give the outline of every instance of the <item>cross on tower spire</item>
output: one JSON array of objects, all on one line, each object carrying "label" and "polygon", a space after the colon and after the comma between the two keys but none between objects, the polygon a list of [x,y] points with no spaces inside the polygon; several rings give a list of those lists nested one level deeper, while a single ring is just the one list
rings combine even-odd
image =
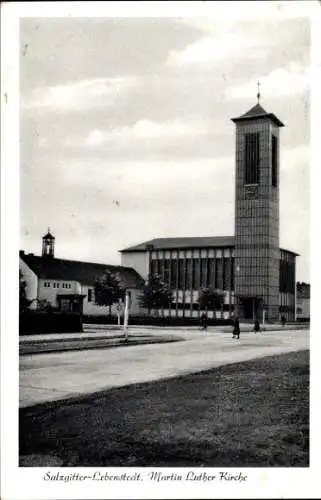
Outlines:
[{"label": "cross on tower spire", "polygon": [[258,103],[259,105],[261,95],[260,92],[260,88],[261,84],[258,80],[257,85],[258,91],[257,95]]}]

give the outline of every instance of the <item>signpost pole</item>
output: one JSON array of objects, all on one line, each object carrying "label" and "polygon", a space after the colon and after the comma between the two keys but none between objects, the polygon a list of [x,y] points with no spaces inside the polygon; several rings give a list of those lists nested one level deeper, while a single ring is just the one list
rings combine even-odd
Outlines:
[{"label": "signpost pole", "polygon": [[120,327],[120,320],[121,310],[121,306],[120,301],[117,305],[117,313],[118,327]]},{"label": "signpost pole", "polygon": [[125,340],[128,340],[128,325],[129,307],[129,294],[126,290],[125,299],[125,303],[124,322],[124,332]]}]

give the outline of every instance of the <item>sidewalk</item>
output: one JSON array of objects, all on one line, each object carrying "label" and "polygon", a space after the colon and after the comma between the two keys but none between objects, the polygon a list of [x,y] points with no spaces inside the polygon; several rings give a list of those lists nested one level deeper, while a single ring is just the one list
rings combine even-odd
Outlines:
[{"label": "sidewalk", "polygon": [[[24,335],[19,338],[19,344],[22,344],[32,342],[41,342],[45,341],[47,342],[66,339],[71,340],[97,339],[102,338],[124,338],[124,334],[122,330],[118,329],[110,330],[105,329],[104,331],[83,332],[67,333],[50,333],[42,334]],[[135,332],[135,336],[138,335],[143,335],[143,333]]]},{"label": "sidewalk", "polygon": [[19,356],[37,354],[54,353],[72,351],[84,351],[94,349],[104,349],[137,345],[171,342],[178,341],[183,339],[177,335],[169,334],[164,335],[161,331],[155,334],[148,334],[148,332],[140,332],[134,331],[128,333],[127,338],[121,330],[112,332],[74,333],[56,334],[30,335],[20,338],[19,343]]},{"label": "sidewalk", "polygon": [[[19,336],[19,344],[30,342],[28,341],[38,342],[54,340],[73,339],[95,339],[108,337],[111,338],[124,337],[123,327],[115,325],[100,325],[84,324],[84,331],[73,333],[50,333],[26,335]],[[183,331],[196,332],[200,330],[200,326],[170,326],[138,325],[129,325],[129,335],[140,336],[147,336],[151,334],[149,331],[160,333],[173,333]],[[283,327],[282,324],[267,324],[261,326],[261,331],[278,331],[301,330],[309,330],[309,324],[290,324]],[[226,333],[232,331],[232,325],[212,325],[208,326],[207,331]],[[248,332],[253,330],[253,325],[249,323],[241,323],[240,326],[241,331]]]}]

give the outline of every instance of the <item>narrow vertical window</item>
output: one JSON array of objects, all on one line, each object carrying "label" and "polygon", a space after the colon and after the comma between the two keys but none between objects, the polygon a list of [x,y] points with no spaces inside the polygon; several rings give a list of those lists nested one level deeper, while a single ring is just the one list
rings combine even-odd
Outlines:
[{"label": "narrow vertical window", "polygon": [[157,275],[156,268],[156,262],[155,260],[151,260],[151,266],[150,273],[153,277],[156,273]]},{"label": "narrow vertical window", "polygon": [[184,259],[179,259],[178,279],[178,287],[179,289],[183,289],[184,288],[185,274],[184,263]]},{"label": "narrow vertical window", "polygon": [[213,278],[213,263],[214,259],[213,258],[209,258],[207,261],[207,286],[210,287],[214,287]]},{"label": "narrow vertical window", "polygon": [[158,264],[157,271],[159,275],[161,278],[162,279],[163,279],[164,273],[164,262],[161,258],[159,261],[158,259]]},{"label": "narrow vertical window", "polygon": [[171,263],[171,288],[176,288],[177,272],[177,260],[172,260]]},{"label": "narrow vertical window", "polygon": [[206,258],[202,258],[201,261],[200,282],[200,286],[203,287],[207,287],[207,260]]},{"label": "narrow vertical window", "polygon": [[260,145],[260,133],[251,133],[249,134],[245,134],[244,164],[244,184],[259,184]]},{"label": "narrow vertical window", "polygon": [[192,265],[193,263],[191,258],[188,258],[186,261],[187,270],[186,271],[186,289],[190,290],[193,286],[192,279]]},{"label": "narrow vertical window", "polygon": [[272,136],[272,186],[277,187],[277,176],[278,164],[277,166],[278,160],[278,142],[277,138],[273,135]]},{"label": "narrow vertical window", "polygon": [[196,288],[195,283],[195,277],[196,269],[195,264],[196,260],[194,259],[192,259],[192,289],[194,290]]},{"label": "narrow vertical window", "polygon": [[229,290],[230,286],[230,270],[229,259],[228,257],[224,257],[223,262],[223,289],[225,290]]},{"label": "narrow vertical window", "polygon": [[219,289],[223,289],[223,259],[221,258],[217,258],[216,261],[215,280],[215,288]]},{"label": "narrow vertical window", "polygon": [[92,302],[92,290],[90,287],[88,290],[88,302]]},{"label": "narrow vertical window", "polygon": [[234,275],[235,271],[234,266],[234,257],[232,257],[231,262],[231,273],[230,280],[231,280],[230,282],[231,290],[234,290]]},{"label": "narrow vertical window", "polygon": [[162,262],[164,262],[164,282],[167,284],[169,284],[170,265],[170,260],[168,259],[166,259]]},{"label": "narrow vertical window", "polygon": [[200,258],[199,260],[198,258],[194,260],[194,289],[198,290],[200,287]]}]

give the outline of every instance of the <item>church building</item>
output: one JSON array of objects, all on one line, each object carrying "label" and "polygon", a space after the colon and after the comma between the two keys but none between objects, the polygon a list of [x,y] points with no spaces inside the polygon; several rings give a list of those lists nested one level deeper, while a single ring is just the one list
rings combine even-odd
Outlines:
[{"label": "church building", "polygon": [[134,268],[146,280],[150,274],[158,273],[171,289],[173,301],[168,310],[164,311],[165,315],[185,317],[197,317],[201,314],[198,301],[202,289],[209,288],[220,292],[224,297],[224,303],[219,311],[208,311],[208,316],[229,318],[236,316],[242,319],[265,319],[272,322],[279,321],[283,314],[288,321],[295,321],[295,279],[296,253],[279,247],[279,233],[280,129],[284,126],[281,120],[272,113],[265,111],[260,103],[260,94],[258,94],[258,103],[243,115],[232,119],[236,127],[235,223],[235,236],[206,237],[156,238],[121,250],[122,265]]}]

